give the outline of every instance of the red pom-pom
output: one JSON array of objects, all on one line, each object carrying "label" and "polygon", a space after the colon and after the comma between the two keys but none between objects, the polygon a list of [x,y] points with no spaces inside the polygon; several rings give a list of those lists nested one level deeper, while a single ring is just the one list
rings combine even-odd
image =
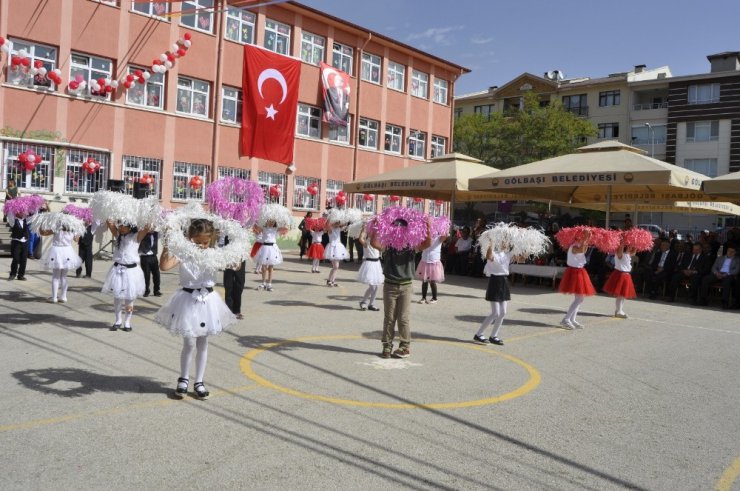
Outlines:
[{"label": "red pom-pom", "polygon": [[634,248],[638,252],[651,250],[654,245],[654,240],[652,235],[649,231],[637,228],[632,228],[622,233],[623,238],[623,242],[626,247]]}]

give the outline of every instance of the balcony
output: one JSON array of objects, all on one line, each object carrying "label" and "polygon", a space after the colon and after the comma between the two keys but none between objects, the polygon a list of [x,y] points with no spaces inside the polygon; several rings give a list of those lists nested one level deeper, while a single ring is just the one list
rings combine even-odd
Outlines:
[{"label": "balcony", "polygon": [[587,106],[575,106],[573,107],[565,107],[564,109],[569,112],[574,114],[580,117],[588,117],[589,113],[588,109],[590,108]]},{"label": "balcony", "polygon": [[633,110],[638,111],[658,109],[668,109],[668,102],[661,102],[659,103],[639,103],[633,105]]}]

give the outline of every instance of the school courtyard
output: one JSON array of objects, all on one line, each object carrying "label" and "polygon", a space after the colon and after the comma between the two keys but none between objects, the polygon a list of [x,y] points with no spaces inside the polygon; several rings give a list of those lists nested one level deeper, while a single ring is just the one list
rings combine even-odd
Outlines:
[{"label": "school courtyard", "polygon": [[[153,322],[155,312],[178,286],[177,271],[163,274],[163,296],[137,299],[132,333],[111,332],[112,300],[98,291],[110,262],[96,261],[92,279],[70,277],[69,304],[48,304],[50,275],[29,260],[26,282],[0,280],[0,447],[3,453],[3,489],[396,489],[723,489],[740,489],[740,314],[736,311],[643,301],[627,301],[628,320],[613,319],[614,299],[602,296],[586,299],[579,319],[587,328],[570,332],[557,327],[569,300],[542,285],[514,286],[509,314],[500,333],[505,346],[475,345],[471,338],[490,308],[484,297],[486,279],[450,276],[439,288],[439,304],[411,306],[412,357],[387,360],[379,358],[383,312],[359,311],[358,303],[364,288],[354,281],[357,264],[342,264],[336,289],[323,286],[328,268],[316,275],[290,251],[275,273],[274,292],[256,291],[257,276],[248,272],[243,308],[246,318],[223,335],[211,338],[205,383],[212,395],[208,401],[170,397],[178,376],[181,341]],[[1,258],[0,271],[9,270],[10,258]]]}]

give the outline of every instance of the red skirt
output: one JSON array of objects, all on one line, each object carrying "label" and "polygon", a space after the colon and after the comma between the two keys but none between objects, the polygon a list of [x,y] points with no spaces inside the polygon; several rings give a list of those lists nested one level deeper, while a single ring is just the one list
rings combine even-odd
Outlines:
[{"label": "red skirt", "polygon": [[259,242],[255,242],[251,250],[250,255],[251,258],[254,258],[261,247],[262,245],[263,244]]},{"label": "red skirt", "polygon": [[631,275],[630,273],[614,270],[603,287],[603,291],[615,297],[623,297],[629,299],[636,298],[636,293]]},{"label": "red skirt", "polygon": [[588,274],[585,268],[581,268],[567,267],[561,280],[559,287],[559,292],[566,294],[574,294],[578,295],[591,296],[597,294],[591,282]]},{"label": "red skirt", "polygon": [[315,243],[312,243],[309,248],[307,252],[307,257],[311,259],[319,259],[319,260],[323,259],[324,253],[324,249],[323,245],[319,242]]}]

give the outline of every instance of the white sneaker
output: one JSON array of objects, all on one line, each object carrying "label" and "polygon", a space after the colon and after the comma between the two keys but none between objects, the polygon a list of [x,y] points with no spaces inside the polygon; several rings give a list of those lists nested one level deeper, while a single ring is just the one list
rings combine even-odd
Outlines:
[{"label": "white sneaker", "polygon": [[614,317],[624,319],[628,319],[629,317],[626,313],[622,312],[615,312]]},{"label": "white sneaker", "polygon": [[578,322],[574,320],[571,321],[571,322],[573,326],[577,329],[583,329],[584,327],[584,325],[583,325]]},{"label": "white sneaker", "polygon": [[261,290],[266,288],[266,285],[265,284],[261,284],[257,286],[256,290]]},{"label": "white sneaker", "polygon": [[53,298],[50,297],[49,299],[48,297],[46,301],[49,303],[57,303],[57,299]]},{"label": "white sneaker", "polygon": [[574,324],[572,324],[569,320],[564,318],[560,323],[561,324],[559,325],[568,330],[574,330],[575,328]]}]

